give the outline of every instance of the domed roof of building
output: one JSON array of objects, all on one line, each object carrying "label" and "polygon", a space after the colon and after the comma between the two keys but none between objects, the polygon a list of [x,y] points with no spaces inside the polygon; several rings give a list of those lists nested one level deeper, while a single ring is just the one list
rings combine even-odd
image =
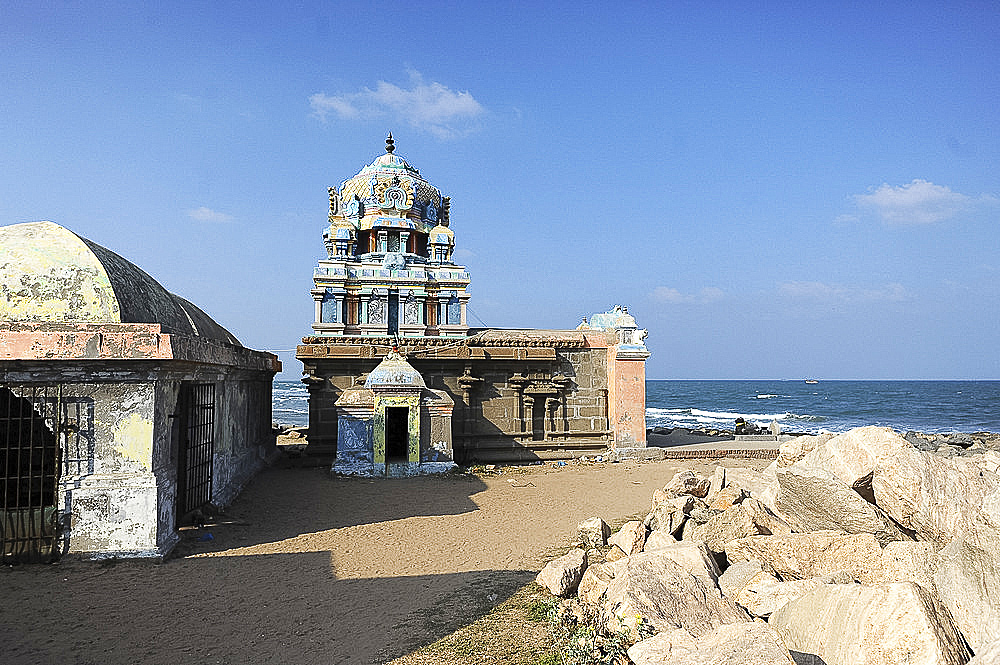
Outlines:
[{"label": "domed roof of building", "polygon": [[42,221],[0,227],[0,321],[64,323],[146,323],[160,324],[162,332],[202,337],[241,346],[235,337],[192,303],[171,293],[140,268],[113,252],[52,222]]},{"label": "domed roof of building", "polygon": [[[418,209],[422,213],[427,207],[433,211],[428,217],[431,223],[436,223],[437,210],[441,208],[443,199],[440,191],[425,180],[417,169],[411,165],[402,157],[394,153],[394,141],[390,132],[386,141],[386,151],[352,177],[343,182],[340,191],[340,198],[346,206],[356,196],[359,201],[376,202],[387,187],[395,185],[403,188],[407,194],[406,209]],[[373,183],[376,189],[373,194]]]},{"label": "domed roof of building", "polygon": [[389,352],[381,363],[373,370],[369,374],[365,382],[365,387],[370,389],[413,388],[425,388],[426,384],[419,372],[410,365],[401,354],[394,350]]}]

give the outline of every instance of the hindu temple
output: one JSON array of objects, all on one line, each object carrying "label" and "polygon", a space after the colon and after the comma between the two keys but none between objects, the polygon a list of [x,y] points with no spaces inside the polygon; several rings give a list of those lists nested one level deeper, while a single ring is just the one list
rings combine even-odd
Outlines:
[{"label": "hindu temple", "polygon": [[362,475],[405,475],[442,471],[457,463],[516,462],[598,455],[615,448],[645,447],[645,335],[624,305],[585,318],[577,328],[556,330],[473,328],[466,322],[471,274],[454,260],[456,243],[450,200],[397,152],[390,133],[383,153],[338,187],[329,187],[329,214],[321,235],[326,251],[313,272],[315,313],[311,332],[296,349],[309,391],[309,454],[332,456],[334,472]]}]

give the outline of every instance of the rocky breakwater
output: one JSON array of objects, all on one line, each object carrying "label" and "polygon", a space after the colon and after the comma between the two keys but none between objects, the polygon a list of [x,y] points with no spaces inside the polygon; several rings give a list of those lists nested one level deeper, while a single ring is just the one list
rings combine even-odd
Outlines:
[{"label": "rocky breakwater", "polygon": [[989,448],[953,456],[920,449],[888,428],[864,427],[843,434],[799,437],[782,446],[779,458],[762,472],[718,467],[710,478],[683,471],[654,493],[646,519],[628,523],[610,537],[599,517],[581,524],[579,548],[545,566],[537,581],[562,598],[558,615],[580,635],[596,636],[589,644],[591,662],[629,662],[609,644],[618,646],[634,664],[824,663],[828,665],[1000,663],[1000,454]]}]

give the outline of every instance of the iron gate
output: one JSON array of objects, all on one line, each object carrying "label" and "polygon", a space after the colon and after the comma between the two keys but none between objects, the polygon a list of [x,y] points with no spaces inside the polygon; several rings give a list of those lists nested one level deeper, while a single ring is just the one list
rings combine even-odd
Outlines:
[{"label": "iron gate", "polygon": [[58,554],[60,531],[58,500],[61,448],[59,442],[60,434],[67,426],[62,421],[62,391],[60,386],[46,385],[0,385],[0,561],[9,562],[53,560]]},{"label": "iron gate", "polygon": [[176,514],[180,522],[191,512],[204,506],[211,500],[212,490],[214,446],[214,420],[215,384],[182,384],[179,400],[181,421],[178,474],[178,504]]}]

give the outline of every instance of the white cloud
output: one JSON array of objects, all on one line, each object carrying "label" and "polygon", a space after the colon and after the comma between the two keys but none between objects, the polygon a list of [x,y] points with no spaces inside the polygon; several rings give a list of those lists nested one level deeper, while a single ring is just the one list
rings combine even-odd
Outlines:
[{"label": "white cloud", "polygon": [[899,186],[884,184],[866,194],[853,196],[859,207],[873,211],[885,222],[895,225],[923,225],[936,223],[953,217],[969,207],[973,200],[967,196],[951,190],[950,188],[919,179],[914,179],[911,183]]},{"label": "white cloud", "polygon": [[778,288],[780,295],[790,298],[828,303],[896,302],[908,299],[909,295],[904,287],[898,283],[889,283],[883,286],[871,288],[840,285],[806,281],[794,281],[780,284]]},{"label": "white cloud", "polygon": [[200,222],[215,223],[227,223],[234,220],[233,216],[213,210],[207,207],[203,206],[198,208],[189,210],[187,213],[190,218]]},{"label": "white cloud", "polygon": [[685,294],[672,287],[664,286],[658,286],[653,291],[651,296],[654,301],[666,304],[706,304],[717,301],[725,297],[725,293],[721,289],[714,287],[705,287],[694,293]]},{"label": "white cloud", "polygon": [[350,120],[362,117],[386,115],[442,138],[452,138],[469,132],[473,129],[472,121],[485,113],[485,108],[467,91],[454,91],[437,82],[425,82],[422,75],[410,69],[410,85],[408,89],[385,81],[378,81],[374,89],[366,88],[358,92],[330,95],[320,92],[309,97],[312,114],[324,121],[332,114],[342,119]]}]

